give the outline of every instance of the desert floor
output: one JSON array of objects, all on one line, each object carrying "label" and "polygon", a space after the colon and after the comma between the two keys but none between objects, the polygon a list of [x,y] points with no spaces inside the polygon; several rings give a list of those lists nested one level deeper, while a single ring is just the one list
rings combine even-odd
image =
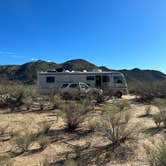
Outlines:
[{"label": "desert floor", "polygon": [[[35,112],[23,112],[5,113],[5,110],[0,110],[0,126],[6,126],[6,132],[15,131],[25,131],[37,132],[40,128],[40,122],[47,121],[52,123],[52,126],[49,132],[50,143],[44,150],[40,151],[34,151],[38,148],[37,144],[33,143],[30,148],[29,153],[24,154],[11,158],[15,166],[41,166],[43,162],[46,158],[50,162],[55,162],[59,160],[64,158],[66,154],[71,152],[71,148],[68,144],[85,146],[89,143],[91,143],[91,147],[98,147],[106,144],[108,140],[97,135],[98,134],[92,133],[87,134],[78,132],[72,133],[68,133],[64,131],[64,121],[60,117],[56,117],[56,110],[51,111]],[[145,109],[146,105],[134,102],[134,96],[124,96],[123,98],[131,103],[131,109],[130,107],[131,115],[130,126],[137,126],[136,129],[138,132],[138,147],[135,151],[135,157],[126,162],[121,164],[119,163],[110,163],[107,165],[117,165],[115,166],[122,165],[127,166],[134,165],[132,166],[139,165],[148,165],[147,158],[144,147],[148,145],[151,146],[158,143],[158,142],[163,135],[164,131],[157,131],[154,123],[151,117],[144,117]],[[12,140],[5,138],[7,139],[0,143],[0,155],[2,156],[7,154],[8,152],[13,151],[14,147]],[[93,117],[97,121],[102,113],[104,106],[103,104],[95,107],[95,111],[86,119],[93,119]],[[158,110],[156,107],[152,106],[152,110],[151,114],[155,114]],[[113,101],[109,100],[105,105],[108,105]],[[87,125],[86,121],[82,126],[83,127]]]}]

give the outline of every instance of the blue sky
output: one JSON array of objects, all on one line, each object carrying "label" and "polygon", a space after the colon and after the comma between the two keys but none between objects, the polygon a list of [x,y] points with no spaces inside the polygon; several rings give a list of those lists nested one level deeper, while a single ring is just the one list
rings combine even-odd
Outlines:
[{"label": "blue sky", "polygon": [[155,69],[166,72],[166,0],[0,0],[0,64],[21,64],[33,60],[41,59],[60,63],[70,59],[83,58],[92,62],[98,65],[104,65],[110,68],[117,69],[125,68],[130,69],[136,67],[146,69]]}]

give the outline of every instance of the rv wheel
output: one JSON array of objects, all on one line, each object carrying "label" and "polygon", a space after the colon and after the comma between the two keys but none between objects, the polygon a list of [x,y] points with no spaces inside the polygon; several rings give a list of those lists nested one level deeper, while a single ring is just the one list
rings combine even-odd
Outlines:
[{"label": "rv wheel", "polygon": [[122,92],[117,92],[115,96],[118,98],[122,98]]},{"label": "rv wheel", "polygon": [[70,97],[69,93],[64,93],[63,95],[63,99],[68,100],[70,99]]}]

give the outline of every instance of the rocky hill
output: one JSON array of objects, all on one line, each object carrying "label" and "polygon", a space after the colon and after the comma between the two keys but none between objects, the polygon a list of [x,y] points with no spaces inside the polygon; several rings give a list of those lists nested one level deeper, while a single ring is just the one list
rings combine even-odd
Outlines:
[{"label": "rocky hill", "polygon": [[[74,60],[66,61],[66,62],[59,64],[52,62],[48,62],[40,60],[33,62],[26,63],[22,65],[1,65],[0,68],[0,75],[1,81],[4,80],[19,80],[25,82],[30,82],[32,83],[36,81],[37,75],[37,71],[56,70],[60,72],[60,71],[67,70],[83,71],[84,70],[91,71],[95,68],[99,68],[103,70],[104,71],[110,71],[112,70],[104,66],[100,66],[100,67],[85,60],[81,59],[76,59]],[[145,82],[161,81],[165,81],[166,80],[166,76],[165,74],[158,71],[152,70],[141,70],[136,68],[132,70],[118,70],[121,72],[125,74],[128,83],[134,83],[142,81]]]}]

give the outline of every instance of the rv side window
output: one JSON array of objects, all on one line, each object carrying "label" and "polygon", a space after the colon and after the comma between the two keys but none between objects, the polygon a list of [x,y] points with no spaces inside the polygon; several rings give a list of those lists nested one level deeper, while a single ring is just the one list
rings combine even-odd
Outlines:
[{"label": "rv side window", "polygon": [[94,80],[96,78],[93,76],[87,76],[87,80]]},{"label": "rv side window", "polygon": [[63,84],[61,88],[66,88],[68,85],[69,84]]},{"label": "rv side window", "polygon": [[118,84],[122,84],[123,82],[123,78],[120,76],[114,76],[114,83]]},{"label": "rv side window", "polygon": [[46,77],[46,82],[49,83],[54,83],[55,82],[55,78],[51,76],[50,77]]},{"label": "rv side window", "polygon": [[110,77],[108,76],[103,76],[102,78],[103,82],[110,82]]},{"label": "rv side window", "polygon": [[78,86],[78,84],[72,84],[71,83],[70,88],[77,88]]}]

